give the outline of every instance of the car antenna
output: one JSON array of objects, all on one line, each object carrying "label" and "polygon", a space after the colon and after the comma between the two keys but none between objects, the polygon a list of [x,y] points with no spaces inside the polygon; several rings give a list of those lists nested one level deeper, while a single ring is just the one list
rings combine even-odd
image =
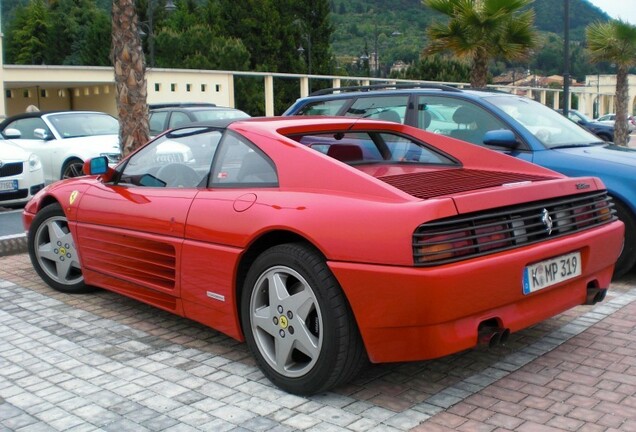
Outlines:
[{"label": "car antenna", "polygon": [[[348,131],[352,130],[355,125],[359,122],[360,119],[365,118],[367,118],[362,115],[358,117],[356,117],[356,119],[347,130]],[[366,110],[367,111],[375,107],[375,102],[371,104]]]}]

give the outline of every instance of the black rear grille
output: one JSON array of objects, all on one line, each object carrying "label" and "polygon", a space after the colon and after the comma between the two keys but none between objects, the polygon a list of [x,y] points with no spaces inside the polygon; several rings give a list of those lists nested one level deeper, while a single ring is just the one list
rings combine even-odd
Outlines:
[{"label": "black rear grille", "polygon": [[0,177],[6,177],[18,175],[22,173],[23,171],[23,162],[19,162],[15,163],[11,163],[3,164],[0,168]]},{"label": "black rear grille", "polygon": [[612,222],[616,220],[614,204],[605,191],[531,203],[471,214],[464,215],[422,224],[415,231],[413,237],[413,246],[414,262],[416,266],[427,266],[444,264],[515,248],[575,233]]}]

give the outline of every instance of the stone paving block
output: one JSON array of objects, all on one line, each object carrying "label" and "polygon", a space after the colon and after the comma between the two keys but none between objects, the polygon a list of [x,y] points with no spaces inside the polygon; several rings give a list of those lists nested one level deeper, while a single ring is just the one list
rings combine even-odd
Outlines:
[{"label": "stone paving block", "polygon": [[10,431],[14,431],[23,428],[25,428],[33,424],[38,423],[38,420],[32,416],[24,412],[17,415],[4,419],[0,423]]},{"label": "stone paving block", "polygon": [[415,427],[421,423],[429,419],[431,416],[412,410],[400,413],[399,413],[385,420],[383,423],[389,426],[392,426],[400,430],[408,430]]},{"label": "stone paving block", "polygon": [[294,429],[305,430],[315,425],[320,423],[320,420],[316,417],[303,414],[297,414],[288,418],[281,423],[291,427]]},{"label": "stone paving block", "polygon": [[327,422],[341,427],[345,427],[350,424],[360,419],[360,416],[353,414],[344,412],[341,410],[328,406],[325,406],[313,412],[312,416]]},{"label": "stone paving block", "polygon": [[225,405],[210,412],[213,415],[229,423],[233,424],[238,425],[246,421],[255,417],[256,415],[249,411],[233,406]]},{"label": "stone paving block", "polygon": [[220,408],[226,405],[224,403],[212,397],[207,397],[195,403],[191,404],[191,406],[205,412],[209,412]]}]

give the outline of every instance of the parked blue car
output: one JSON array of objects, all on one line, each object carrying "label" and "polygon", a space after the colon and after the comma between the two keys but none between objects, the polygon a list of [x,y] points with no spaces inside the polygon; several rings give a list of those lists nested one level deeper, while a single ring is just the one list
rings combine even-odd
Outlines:
[{"label": "parked blue car", "polygon": [[[590,119],[582,113],[576,110],[568,110],[568,117],[573,121],[577,123],[586,129],[605,141],[614,142],[614,127],[613,125],[597,122]],[[562,114],[562,110],[559,108],[558,112]]]},{"label": "parked blue car", "polygon": [[616,265],[615,276],[620,276],[628,272],[636,262],[636,150],[606,142],[552,109],[529,98],[500,92],[462,89],[441,85],[422,84],[405,86],[404,85],[351,87],[322,90],[297,100],[283,115],[329,115],[374,118],[398,122],[491,148],[554,170],[569,176],[596,176],[602,179],[613,198],[618,217],[625,223],[626,233],[624,249]]}]

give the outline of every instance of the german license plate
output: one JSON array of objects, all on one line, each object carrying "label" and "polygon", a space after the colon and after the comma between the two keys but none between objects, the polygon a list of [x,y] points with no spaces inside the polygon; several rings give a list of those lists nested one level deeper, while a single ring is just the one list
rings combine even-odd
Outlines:
[{"label": "german license plate", "polygon": [[523,274],[523,293],[526,295],[575,277],[581,275],[582,271],[580,252],[576,252],[568,254],[542,261],[526,267]]},{"label": "german license plate", "polygon": [[7,181],[0,181],[0,192],[8,192],[17,191],[18,189],[18,181],[16,180],[11,180]]}]

